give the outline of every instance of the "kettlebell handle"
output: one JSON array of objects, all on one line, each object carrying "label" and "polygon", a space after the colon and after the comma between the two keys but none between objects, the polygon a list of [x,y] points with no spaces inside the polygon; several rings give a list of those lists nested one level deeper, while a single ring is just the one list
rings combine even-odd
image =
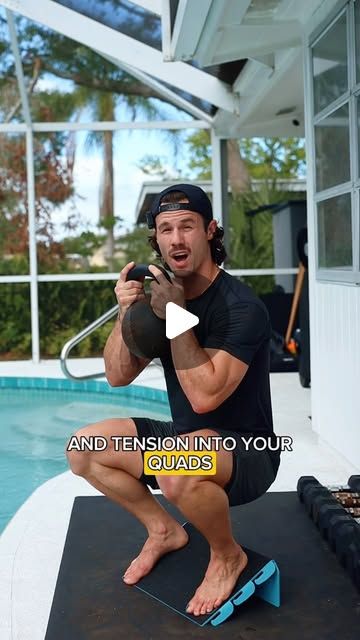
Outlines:
[{"label": "kettlebell handle", "polygon": [[[128,273],[126,280],[138,280],[143,277],[147,276],[154,280],[156,280],[155,276],[149,271],[148,265],[144,264],[135,265]],[[165,275],[169,282],[171,282],[170,276],[166,270],[161,266],[156,265],[162,272]]]}]

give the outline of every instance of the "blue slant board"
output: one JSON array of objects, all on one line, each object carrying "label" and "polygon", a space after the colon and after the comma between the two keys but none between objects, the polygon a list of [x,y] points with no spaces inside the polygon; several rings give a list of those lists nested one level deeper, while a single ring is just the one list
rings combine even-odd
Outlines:
[{"label": "blue slant board", "polygon": [[248,557],[248,565],[240,575],[231,595],[224,603],[210,613],[198,616],[193,615],[186,612],[186,606],[204,577],[210,558],[209,546],[207,541],[194,526],[185,522],[184,527],[189,536],[189,541],[186,546],[161,558],[151,573],[140,580],[135,586],[150,596],[161,602],[198,625],[203,626],[209,623],[216,627],[232,615],[236,608],[251,597],[258,597],[275,606],[280,607],[280,580],[279,569],[273,560],[246,547],[243,547]]}]

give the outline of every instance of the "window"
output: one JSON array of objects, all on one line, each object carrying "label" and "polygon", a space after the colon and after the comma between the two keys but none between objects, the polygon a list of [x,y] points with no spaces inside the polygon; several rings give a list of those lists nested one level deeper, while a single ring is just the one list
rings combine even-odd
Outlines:
[{"label": "window", "polygon": [[349,107],[347,103],[317,123],[315,125],[316,178],[316,187],[317,191],[321,191],[350,180]]},{"label": "window", "polygon": [[359,283],[360,279],[359,256],[359,204],[360,176],[359,171],[360,139],[360,59],[358,43],[360,46],[360,0],[347,3],[330,24],[325,25],[321,33],[311,44],[310,51],[311,59],[314,145],[313,150],[316,213],[317,279]]},{"label": "window", "polygon": [[313,56],[312,56],[314,96],[314,112],[318,113],[347,91],[348,87],[347,39],[346,36],[346,13],[343,13],[335,23],[313,47]]},{"label": "window", "polygon": [[350,194],[345,194],[322,201],[318,205],[319,252],[319,268],[352,269],[351,221],[351,198]]}]

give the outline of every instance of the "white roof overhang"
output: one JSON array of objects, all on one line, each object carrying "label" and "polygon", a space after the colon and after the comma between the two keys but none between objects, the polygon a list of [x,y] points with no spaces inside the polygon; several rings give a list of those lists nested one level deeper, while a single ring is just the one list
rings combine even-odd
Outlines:
[{"label": "white roof overhang", "polygon": [[163,21],[164,57],[169,60],[194,60],[203,68],[216,64],[224,64],[233,60],[248,59],[231,88],[239,96],[239,114],[235,116],[221,109],[215,115],[214,126],[218,135],[227,137],[304,135],[304,112],[303,47],[304,37],[332,12],[336,4],[336,0],[261,0],[207,0],[196,2],[189,0],[178,0],[176,13],[173,17],[173,28],[169,29],[169,8],[173,0],[163,0]]},{"label": "white roof overhang", "polygon": [[[0,0],[0,5],[17,12],[95,50],[141,81],[151,86],[161,95],[207,125],[213,125],[216,133],[223,138],[247,136],[304,135],[303,37],[328,15],[336,5],[337,0],[232,0],[134,0],[133,5],[161,17],[162,51],[91,18],[52,0]],[[228,73],[215,75],[206,68],[215,65],[226,70],[227,64],[240,64],[230,82]],[[213,107],[213,112],[207,112],[205,102]]]}]

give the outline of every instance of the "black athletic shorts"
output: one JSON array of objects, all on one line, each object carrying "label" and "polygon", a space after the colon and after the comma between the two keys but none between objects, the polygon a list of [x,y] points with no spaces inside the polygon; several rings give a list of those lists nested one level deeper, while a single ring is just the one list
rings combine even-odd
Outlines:
[{"label": "black athletic shorts", "polygon": [[[266,448],[262,451],[256,450],[251,444],[247,451],[241,436],[248,438],[249,434],[243,434],[229,430],[211,429],[221,436],[234,438],[237,444],[233,452],[233,468],[231,477],[224,489],[228,497],[230,506],[240,505],[254,500],[264,494],[275,480],[280,461],[280,452],[269,452]],[[161,421],[149,418],[139,417],[132,417],[137,429],[139,438],[155,437],[159,438],[185,435],[184,432],[178,432],[172,422]],[[160,489],[155,476],[142,474],[140,481],[154,489]]]}]

